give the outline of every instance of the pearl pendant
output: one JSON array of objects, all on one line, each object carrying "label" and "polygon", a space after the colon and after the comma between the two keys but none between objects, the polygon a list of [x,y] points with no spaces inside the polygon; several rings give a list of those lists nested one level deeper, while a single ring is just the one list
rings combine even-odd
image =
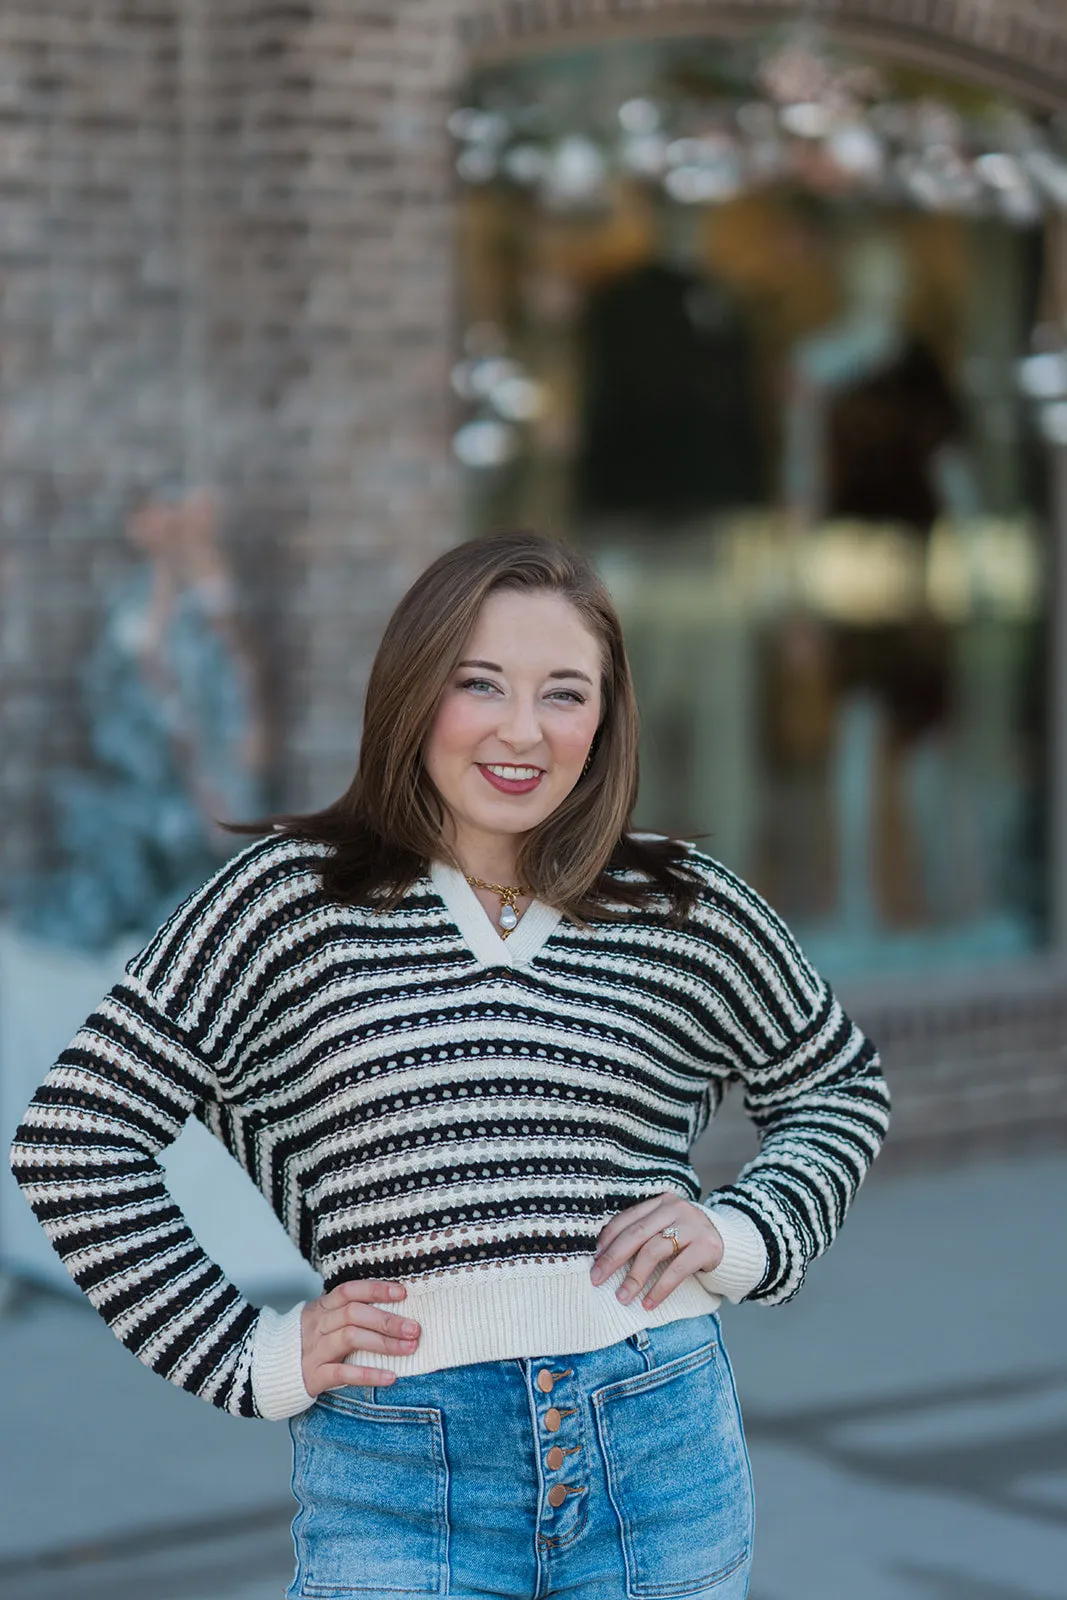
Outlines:
[{"label": "pearl pendant", "polygon": [[499,917],[499,925],[506,930],[513,930],[517,925],[519,919],[515,909],[512,905],[508,904],[502,905]]}]

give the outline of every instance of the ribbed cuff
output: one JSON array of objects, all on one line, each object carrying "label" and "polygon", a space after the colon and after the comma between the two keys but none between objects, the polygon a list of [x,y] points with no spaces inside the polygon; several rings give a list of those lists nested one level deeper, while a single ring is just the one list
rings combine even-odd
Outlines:
[{"label": "ribbed cuff", "polygon": [[283,1420],[303,1412],[314,1403],[314,1397],[308,1394],[302,1381],[301,1302],[283,1315],[266,1306],[260,1311],[253,1339],[252,1364],[252,1383],[254,1403],[261,1416],[269,1420]]},{"label": "ribbed cuff", "polygon": [[701,1205],[700,1209],[710,1217],[722,1239],[724,1248],[721,1261],[715,1269],[694,1274],[708,1292],[725,1297],[736,1305],[755,1289],[766,1273],[768,1260],[765,1243],[755,1224],[744,1214],[726,1205]]}]

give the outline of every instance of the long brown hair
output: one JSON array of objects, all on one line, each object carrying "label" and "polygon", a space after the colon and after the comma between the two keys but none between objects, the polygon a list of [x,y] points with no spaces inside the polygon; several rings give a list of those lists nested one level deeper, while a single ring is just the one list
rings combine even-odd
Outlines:
[{"label": "long brown hair", "polygon": [[[586,772],[557,808],[522,839],[517,865],[520,883],[577,921],[612,915],[611,906],[647,904],[656,893],[668,895],[673,921],[686,917],[696,897],[698,881],[678,840],[634,837],[629,831],[638,788],[638,713],[619,620],[610,596],[586,559],[537,531],[495,533],[457,546],[438,558],[411,586],[390,618],[374,661],[367,687],[359,764],[349,789],[325,810],[243,825],[236,831],[262,833],[271,829],[332,847],[322,867],[324,889],[332,898],[348,903],[396,905],[431,861],[449,854],[443,840],[444,804],[421,758],[444,691],[487,596],[500,591],[551,592],[571,603],[602,647],[602,712]],[[637,882],[616,876],[627,869],[640,875]]]}]

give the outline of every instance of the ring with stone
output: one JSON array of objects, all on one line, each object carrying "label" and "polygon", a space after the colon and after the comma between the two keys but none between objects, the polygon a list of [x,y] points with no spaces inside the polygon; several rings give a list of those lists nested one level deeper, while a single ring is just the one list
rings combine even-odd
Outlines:
[{"label": "ring with stone", "polygon": [[667,1239],[672,1243],[673,1251],[672,1258],[680,1252],[681,1247],[677,1229],[673,1226],[661,1230],[661,1236]]}]

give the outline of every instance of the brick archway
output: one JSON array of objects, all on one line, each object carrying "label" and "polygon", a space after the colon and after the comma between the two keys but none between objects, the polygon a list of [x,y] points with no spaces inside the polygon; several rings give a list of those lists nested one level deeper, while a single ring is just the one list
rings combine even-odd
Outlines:
[{"label": "brick archway", "polygon": [[1067,0],[484,0],[463,8],[461,35],[468,59],[477,64],[565,44],[594,43],[613,37],[708,33],[726,35],[796,19],[823,24],[849,45],[915,63],[1006,92],[1047,110],[1067,106]]}]

